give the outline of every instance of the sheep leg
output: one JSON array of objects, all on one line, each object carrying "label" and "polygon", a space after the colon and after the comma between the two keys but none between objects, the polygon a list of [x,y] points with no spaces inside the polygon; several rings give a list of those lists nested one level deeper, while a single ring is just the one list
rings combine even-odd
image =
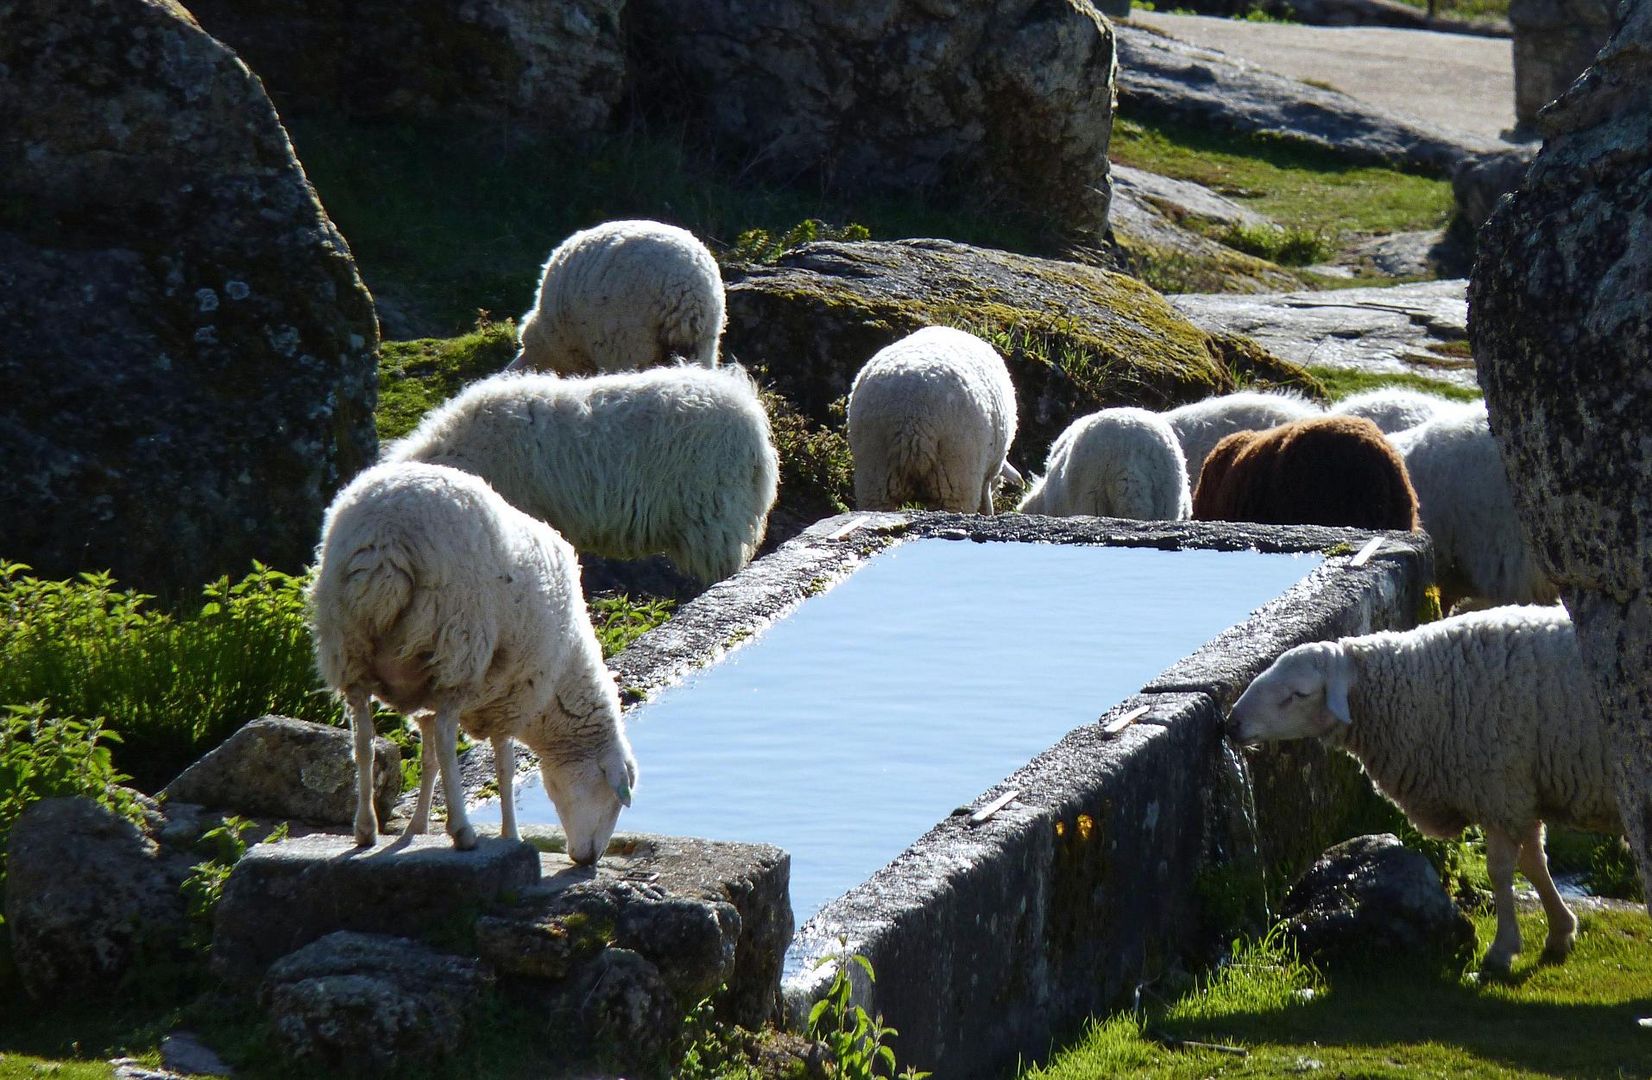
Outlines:
[{"label": "sheep leg", "polygon": [[354,740],[354,754],[357,776],[357,801],[354,826],[356,844],[360,846],[371,846],[376,842],[378,827],[374,804],[374,729],[369,691],[358,687],[348,690],[347,700]]},{"label": "sheep leg", "polygon": [[427,833],[438,759],[434,756],[435,724],[428,714],[420,713],[417,719],[420,731],[420,785],[414,811],[404,832],[404,837]]},{"label": "sheep leg", "polygon": [[1481,964],[1482,976],[1497,978],[1505,977],[1509,974],[1514,956],[1521,951],[1522,943],[1516,915],[1513,876],[1521,844],[1518,840],[1500,829],[1487,826],[1487,869],[1494,891],[1497,925],[1495,937]]},{"label": "sheep leg", "polygon": [[492,739],[497,780],[501,799],[501,832],[504,837],[515,840],[519,838],[513,797],[514,761],[514,744],[510,737],[501,735]]},{"label": "sheep leg", "polygon": [[475,847],[476,841],[475,833],[468,820],[459,772],[456,746],[459,727],[458,710],[452,706],[444,706],[438,710],[435,719],[436,743],[447,814],[447,830],[457,850],[469,850]]},{"label": "sheep leg", "polygon": [[978,513],[991,516],[994,512],[993,483],[994,477],[990,476],[984,481]]},{"label": "sheep leg", "polygon": [[1519,868],[1536,889],[1545,911],[1548,925],[1548,936],[1541,959],[1542,963],[1561,963],[1567,958],[1575,943],[1577,919],[1564,902],[1549,873],[1544,846],[1544,826],[1538,821],[1530,829],[1522,844],[1519,860]]}]

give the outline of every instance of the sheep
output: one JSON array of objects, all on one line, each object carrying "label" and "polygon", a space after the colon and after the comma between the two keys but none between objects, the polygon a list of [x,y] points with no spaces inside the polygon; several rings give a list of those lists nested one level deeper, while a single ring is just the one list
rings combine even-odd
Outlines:
[{"label": "sheep", "polygon": [[1193,499],[1193,518],[1200,520],[1252,521],[1265,523],[1338,525],[1372,529],[1416,530],[1418,523],[1417,500],[1399,455],[1370,420],[1352,417],[1318,416],[1285,424],[1265,432],[1238,432],[1224,438],[1211,452]]},{"label": "sheep", "polygon": [[535,306],[520,320],[520,351],[506,370],[543,370],[574,375],[656,366],[679,357],[706,367],[717,367],[719,342],[724,329],[726,301],[720,271],[710,251],[690,231],[649,220],[621,220],[574,233],[554,249],[543,268]]},{"label": "sheep", "polygon": [[1174,408],[1162,414],[1170,423],[1183,449],[1190,491],[1196,489],[1204,461],[1211,450],[1225,436],[1240,430],[1264,430],[1292,421],[1316,415],[1321,411],[1316,404],[1297,394],[1288,391],[1264,392],[1246,391],[1213,397]]},{"label": "sheep", "polygon": [[852,384],[848,407],[848,437],[854,461],[856,504],[859,509],[894,510],[913,502],[935,509],[992,514],[994,480],[1019,481],[1005,457],[1016,432],[1016,395],[1004,361],[992,346],[969,333],[943,326],[925,327],[877,352],[858,372]]},{"label": "sheep", "polygon": [[317,666],[324,680],[348,705],[354,735],[357,783],[356,843],[371,847],[379,830],[373,807],[372,696],[418,721],[425,765],[408,835],[426,832],[436,772],[440,771],[452,844],[461,851],[475,846],[457,766],[456,731],[491,741],[502,801],[502,833],[516,839],[513,737],[538,754],[544,784],[567,834],[569,856],[578,864],[591,864],[604,852],[622,806],[630,806],[638,769],[622,726],[618,696],[585,609],[574,551],[552,528],[510,506],[482,479],[447,466],[399,462],[369,468],[340,493],[326,512],[310,594]]},{"label": "sheep", "polygon": [[1020,512],[1058,516],[1091,515],[1151,520],[1186,520],[1192,512],[1183,451],[1167,420],[1155,413],[1141,408],[1113,408],[1100,411],[1075,421],[1053,442],[1044,471],[1017,508]]},{"label": "sheep", "polygon": [[1517,864],[1538,891],[1549,923],[1544,961],[1564,961],[1575,941],[1576,923],[1549,876],[1543,845],[1545,821],[1622,834],[1613,778],[1614,759],[1573,626],[1561,607],[1510,606],[1456,616],[1403,632],[1383,632],[1303,645],[1286,652],[1250,684],[1232,708],[1230,732],[1242,744],[1318,736],[1356,756],[1376,785],[1426,835],[1451,838],[1471,823],[1484,827],[1496,900],[1497,932],[1481,966],[1488,975],[1505,975],[1522,945],[1514,908],[1513,873]]},{"label": "sheep", "polygon": [[425,461],[453,466],[483,477],[513,505],[551,524],[579,551],[619,558],[637,558],[662,551],[681,571],[705,583],[726,578],[750,560],[761,542],[777,490],[778,462],[766,413],[751,378],[737,364],[711,369],[682,365],[574,379],[548,374],[503,374],[479,381],[426,417],[410,435],[384,449],[383,461]]},{"label": "sheep", "polygon": [[1327,410],[1329,414],[1357,416],[1372,420],[1386,435],[1411,428],[1461,407],[1461,403],[1420,391],[1396,386],[1385,386],[1351,395],[1335,403]]},{"label": "sheep", "polygon": [[1467,596],[1501,604],[1518,603],[1553,604],[1558,598],[1558,590],[1541,568],[1527,540],[1498,447],[1492,435],[1484,402],[1449,411],[1422,425],[1389,436],[1400,453],[1417,494],[1422,525],[1434,542],[1442,606],[1447,610]]}]

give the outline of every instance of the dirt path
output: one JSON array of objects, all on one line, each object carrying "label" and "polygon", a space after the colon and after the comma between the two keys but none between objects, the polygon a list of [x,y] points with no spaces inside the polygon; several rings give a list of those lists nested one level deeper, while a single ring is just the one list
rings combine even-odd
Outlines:
[{"label": "dirt path", "polygon": [[1368,27],[1325,27],[1134,11],[1129,20],[1282,75],[1327,84],[1355,98],[1449,128],[1493,138],[1515,125],[1511,41],[1429,31]]}]

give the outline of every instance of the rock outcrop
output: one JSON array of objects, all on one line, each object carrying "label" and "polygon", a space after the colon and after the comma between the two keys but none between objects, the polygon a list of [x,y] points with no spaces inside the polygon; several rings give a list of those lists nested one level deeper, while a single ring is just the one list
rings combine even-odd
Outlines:
[{"label": "rock outcrop", "polygon": [[1354,161],[1400,167],[1447,176],[1464,156],[1498,149],[1500,144],[1468,133],[1451,131],[1362,102],[1336,90],[1320,88],[1240,62],[1219,51],[1188,44],[1138,26],[1121,25],[1116,28],[1120,64],[1119,97],[1122,108],[1131,116],[1156,116],[1183,123],[1243,134],[1259,133],[1313,145]]},{"label": "rock outcrop", "polygon": [[[351,730],[272,714],[247,723],[167,785],[163,793],[171,800],[232,810],[241,814],[345,825],[354,823],[356,773]],[[375,800],[381,824],[388,821],[401,787],[400,751],[390,740],[375,737]]]},{"label": "rock outcrop", "polygon": [[0,504],[14,509],[0,518],[0,550],[48,578],[108,567],[123,584],[169,595],[190,593],[219,574],[243,574],[254,558],[291,570],[307,561],[329,496],[349,475],[374,459],[377,331],[371,302],[343,239],[327,219],[259,82],[232,52],[202,31],[175,0],[15,0],[0,11],[0,283],[0,322],[8,331],[0,362]]},{"label": "rock outcrop", "polygon": [[828,0],[681,3],[670,0],[629,0],[626,16],[638,102],[678,121],[728,155],[776,176],[812,176],[838,189],[942,189],[966,191],[1017,210],[1060,234],[1099,234],[1105,224],[1108,198],[1107,148],[1111,129],[1115,59],[1112,29],[1087,0],[996,0],[969,4],[948,0],[898,0],[873,6]]},{"label": "rock outcrop", "polygon": [[134,824],[87,798],[48,798],[32,804],[14,823],[8,841],[4,916],[18,973],[25,991],[38,1001],[105,1000],[117,995],[122,979],[140,959],[153,964],[180,956],[186,927],[186,906],[180,888],[192,860],[162,848]]},{"label": "rock outcrop", "polygon": [[1465,283],[1461,279],[1424,282],[1399,286],[1257,295],[1189,294],[1170,298],[1178,313],[1209,332],[1249,335],[1262,347],[1293,363],[1361,368],[1366,371],[1417,374],[1467,388],[1474,387],[1474,363],[1467,345]]},{"label": "rock outcrop", "polygon": [[1482,229],[1472,282],[1469,328],[1490,414],[1528,534],[1578,628],[1580,642],[1620,759],[1619,796],[1626,831],[1652,896],[1652,439],[1647,430],[1652,411],[1652,143],[1652,3],[1629,4],[1624,23],[1588,72],[1539,118],[1545,144],[1520,187]]},{"label": "rock outcrop", "polygon": [[626,67],[620,40],[620,16],[626,0],[471,0],[459,4],[437,0],[193,0],[188,6],[208,31],[236,50],[262,79],[283,113],[338,112],[364,118],[480,122],[504,134],[584,133],[608,129],[626,89]]},{"label": "rock outcrop", "polygon": [[1355,837],[1328,850],[1291,889],[1281,905],[1280,917],[1301,958],[1327,967],[1398,959],[1460,969],[1471,959],[1475,943],[1474,925],[1458,910],[1425,856],[1405,848],[1393,834]]},{"label": "rock outcrop", "polygon": [[1540,108],[1559,97],[1593,61],[1614,30],[1618,0],[1511,0],[1507,15],[1512,28],[1516,116],[1521,125],[1535,124]]},{"label": "rock outcrop", "polygon": [[1017,393],[1020,426],[1010,455],[1017,468],[1041,466],[1047,446],[1074,417],[1110,405],[1131,404],[1157,408],[1236,388],[1237,379],[1309,386],[1311,377],[1240,338],[1200,330],[1175,313],[1161,295],[1130,277],[1082,264],[1030,257],[939,240],[815,242],[783,255],[776,263],[729,273],[726,356],[763,367],[778,389],[806,415],[824,420],[833,401],[847,393],[857,371],[874,352],[924,325],[949,324],[983,335],[1005,353]]}]

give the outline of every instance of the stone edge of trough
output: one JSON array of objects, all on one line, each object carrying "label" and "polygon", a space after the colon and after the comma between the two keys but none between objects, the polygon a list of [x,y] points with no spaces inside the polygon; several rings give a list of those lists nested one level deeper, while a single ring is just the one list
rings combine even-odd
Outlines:
[{"label": "stone edge of trough", "polygon": [[[1288,647],[1306,641],[1414,624],[1432,568],[1432,551],[1425,535],[1319,527],[1209,522],[1141,522],[1118,519],[859,512],[826,519],[702,594],[609,661],[627,709],[723,658],[808,599],[832,587],[889,545],[917,538],[1322,554],[1325,560],[1299,583],[1151,680],[1140,693],[1067,736],[975,801],[976,808],[1013,789],[1020,795],[978,828],[960,814],[943,820],[880,871],[818,913],[799,933],[809,959],[829,960],[784,982],[786,1022],[796,1027],[833,976],[831,957],[844,948],[868,956],[879,975],[876,985],[857,981],[855,999],[898,1029],[902,1060],[947,1076],[993,1075],[1005,1063],[1042,1057],[1056,1032],[1115,1003],[1144,973],[1161,968],[1181,948],[1175,939],[1198,921],[1197,871],[1212,852],[1206,813],[1223,712],[1252,677]],[[1312,747],[1275,763],[1273,772],[1298,778],[1327,756]],[[1379,534],[1383,544],[1365,565],[1353,568],[1354,553]],[[1112,735],[1105,727],[1144,704],[1148,711]],[[1332,796],[1313,792],[1304,801],[1316,812]],[[1124,902],[1127,917],[1102,918]]]}]

